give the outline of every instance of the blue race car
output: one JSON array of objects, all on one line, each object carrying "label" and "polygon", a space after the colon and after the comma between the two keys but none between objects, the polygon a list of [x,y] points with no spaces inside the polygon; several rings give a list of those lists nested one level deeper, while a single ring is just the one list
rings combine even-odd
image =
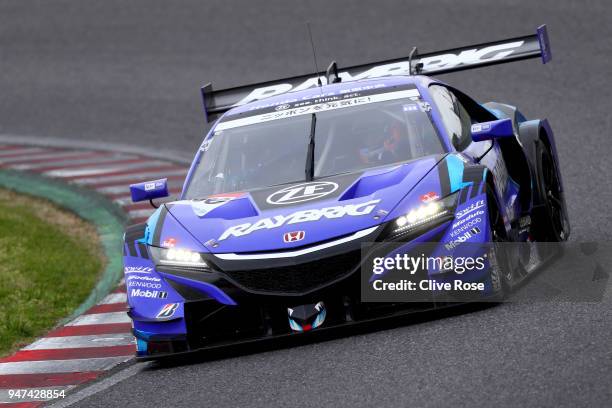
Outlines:
[{"label": "blue race car", "polygon": [[[553,133],[546,119],[527,120],[515,106],[493,102],[481,104],[459,90],[435,79],[431,75],[536,57],[547,63],[551,57],[545,25],[533,35],[421,55],[414,48],[409,57],[349,68],[340,73],[335,62],[323,73],[216,91],[208,84],[202,90],[207,119],[218,117],[195,156],[179,199],[162,203],[146,223],[129,226],[125,234],[124,261],[129,310],[139,358],[156,358],[190,351],[345,326],[415,311],[404,303],[369,303],[360,297],[363,243],[396,243],[395,252],[415,243],[433,242],[442,251],[452,251],[470,243],[507,242],[517,243],[565,241],[570,233]],[[477,281],[483,284],[482,298],[499,299],[526,275],[492,261],[480,276],[462,276],[468,282]],[[168,195],[166,179],[131,185],[133,201],[160,199]],[[433,301],[424,307],[435,308],[440,304]]]}]

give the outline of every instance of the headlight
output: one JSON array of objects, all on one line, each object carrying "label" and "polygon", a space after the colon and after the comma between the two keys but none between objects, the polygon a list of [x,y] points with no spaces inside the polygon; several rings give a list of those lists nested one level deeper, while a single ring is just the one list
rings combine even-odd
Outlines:
[{"label": "headlight", "polygon": [[421,205],[412,209],[405,214],[397,218],[390,223],[388,231],[388,239],[397,239],[405,235],[415,229],[422,226],[438,223],[453,218],[453,213],[457,203],[458,194],[454,193],[442,199]]},{"label": "headlight", "polygon": [[152,257],[156,264],[167,265],[202,267],[206,267],[208,266],[200,253],[184,249],[174,247],[172,248],[149,247]]},{"label": "headlight", "polygon": [[399,228],[412,228],[417,225],[424,223],[448,213],[447,209],[441,206],[439,202],[432,202],[427,204],[423,205],[416,209],[411,210],[410,212],[403,216],[398,217],[395,221],[396,226]]}]

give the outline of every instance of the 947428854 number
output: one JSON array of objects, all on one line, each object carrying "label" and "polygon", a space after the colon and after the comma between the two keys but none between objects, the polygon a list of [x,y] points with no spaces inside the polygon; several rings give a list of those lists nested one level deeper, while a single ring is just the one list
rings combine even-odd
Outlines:
[{"label": "947428854 number", "polygon": [[31,388],[29,389],[8,389],[8,395],[9,399],[22,400],[26,399],[31,400],[46,400],[60,398],[65,398],[65,390],[61,389],[53,389],[43,388],[39,389]]}]

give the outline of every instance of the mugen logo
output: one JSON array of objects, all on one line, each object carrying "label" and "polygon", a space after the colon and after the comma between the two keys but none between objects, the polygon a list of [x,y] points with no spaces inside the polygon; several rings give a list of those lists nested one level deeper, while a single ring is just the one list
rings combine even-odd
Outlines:
[{"label": "mugen logo", "polygon": [[267,197],[266,201],[270,204],[277,205],[283,205],[299,203],[316,199],[321,198],[332,193],[338,189],[338,184],[334,182],[314,182],[310,183],[307,183],[295,185],[279,190]]},{"label": "mugen logo", "polygon": [[[456,54],[452,53],[441,54],[417,59],[412,63],[422,63],[422,74],[441,69],[453,68],[462,65],[470,65],[504,59],[521,48],[526,42],[521,40],[507,43],[498,44],[480,48],[465,49]],[[318,86],[319,78],[323,84],[327,84],[326,77],[312,77],[299,84],[281,83],[255,89],[233,106],[238,106],[289,92],[304,90]],[[364,71],[351,73],[347,71],[339,72],[338,76],[345,82],[396,75],[410,75],[410,64],[408,60],[404,60],[388,64],[378,65]]]}]

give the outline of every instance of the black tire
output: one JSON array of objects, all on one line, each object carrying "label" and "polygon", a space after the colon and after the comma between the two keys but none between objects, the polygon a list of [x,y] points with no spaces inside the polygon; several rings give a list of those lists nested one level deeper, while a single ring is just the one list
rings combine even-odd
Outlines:
[{"label": "black tire", "polygon": [[564,197],[561,191],[559,172],[555,161],[549,148],[541,142],[536,146],[536,159],[537,181],[542,201],[539,207],[534,212],[535,218],[532,225],[532,234],[536,241],[545,242],[558,242],[567,240],[569,233],[569,225]]},{"label": "black tire", "polygon": [[510,246],[505,244],[509,241],[506,232],[503,219],[491,186],[487,185],[487,200],[489,221],[491,232],[491,245],[488,256],[489,258],[491,282],[495,293],[494,298],[500,301],[504,299],[511,291],[514,281],[514,277],[509,263],[508,250]]}]

